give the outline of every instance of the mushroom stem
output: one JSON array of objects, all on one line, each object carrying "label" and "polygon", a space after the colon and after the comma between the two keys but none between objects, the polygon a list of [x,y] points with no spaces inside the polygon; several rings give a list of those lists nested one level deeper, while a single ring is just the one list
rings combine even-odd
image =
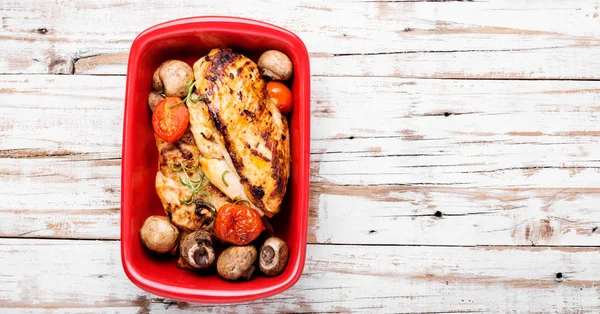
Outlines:
[{"label": "mushroom stem", "polygon": [[275,256],[275,252],[272,246],[265,246],[267,247],[263,247],[261,251],[261,260],[268,264],[272,263]]},{"label": "mushroom stem", "polygon": [[194,263],[200,267],[198,268],[207,268],[211,266],[211,256],[212,258],[212,262],[214,262],[214,251],[212,247],[206,245],[206,243],[202,243],[193,251],[193,255],[191,259],[193,259]]},{"label": "mushroom stem", "polygon": [[198,270],[208,269],[214,265],[216,259],[216,255],[212,244],[212,240],[208,232],[200,230],[191,233],[183,239],[180,248],[180,254],[182,259],[192,268]]},{"label": "mushroom stem", "polygon": [[267,276],[273,276],[277,275],[281,273],[285,267],[288,259],[289,251],[287,244],[279,238],[275,237],[272,237],[267,239],[261,248],[260,252],[259,263],[260,270]]}]

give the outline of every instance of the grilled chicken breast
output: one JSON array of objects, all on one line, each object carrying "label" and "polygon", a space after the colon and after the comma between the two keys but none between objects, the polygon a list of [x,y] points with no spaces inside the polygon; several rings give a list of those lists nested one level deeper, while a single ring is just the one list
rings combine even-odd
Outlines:
[{"label": "grilled chicken breast", "polygon": [[[279,212],[281,203],[285,194],[290,168],[289,132],[286,119],[266,96],[265,82],[260,75],[257,65],[251,60],[228,49],[212,49],[209,54],[196,62],[193,67],[196,81],[196,93],[203,94],[207,97],[195,104],[189,102],[191,130],[202,152],[201,165],[211,182],[229,196],[232,190],[241,195],[245,195],[252,204],[260,209],[269,217]],[[224,172],[227,184],[220,182]]]},{"label": "grilled chicken breast", "polygon": [[[215,126],[205,103],[201,102],[194,103],[191,99],[186,102],[190,116],[190,129],[194,135],[195,140],[200,152],[199,160],[202,170],[211,183],[231,199],[234,200],[249,200],[241,181],[234,167],[221,135]],[[259,208],[251,204],[251,207],[256,208],[261,214],[265,214]]]},{"label": "grilled chicken breast", "polygon": [[[162,203],[165,212],[174,225],[189,232],[197,231],[204,225],[210,223],[210,214],[200,203],[192,202],[186,205],[186,201],[192,197],[192,189],[184,184],[188,182],[188,178],[197,181],[202,179],[202,171],[198,164],[198,158],[200,154],[189,128],[180,139],[170,144],[155,135],[156,144],[159,152],[159,167],[155,183],[156,191]],[[211,195],[197,193],[195,197],[206,203],[210,203],[217,209],[230,200],[204,178],[205,191]],[[187,178],[181,167],[181,163],[191,170],[187,170]]]}]

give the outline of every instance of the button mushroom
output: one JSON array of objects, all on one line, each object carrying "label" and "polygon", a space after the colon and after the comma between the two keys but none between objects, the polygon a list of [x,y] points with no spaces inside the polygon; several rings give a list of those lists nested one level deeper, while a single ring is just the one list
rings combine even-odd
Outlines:
[{"label": "button mushroom", "polygon": [[288,259],[289,252],[287,244],[279,238],[275,237],[272,237],[267,239],[263,245],[260,250],[259,263],[260,270],[267,276],[273,276],[277,275],[281,273],[285,267]]},{"label": "button mushroom", "polygon": [[145,221],[140,231],[140,238],[143,245],[150,250],[159,253],[175,253],[178,243],[179,231],[170,221],[167,217],[161,216],[150,216]]},{"label": "button mushroom", "polygon": [[293,65],[289,57],[282,52],[275,50],[270,50],[263,53],[260,57],[258,61],[258,65],[261,70],[261,74],[274,80],[280,80],[285,81],[289,79],[292,75],[293,69]]},{"label": "button mushroom", "polygon": [[151,91],[148,96],[148,104],[151,110],[154,111],[154,109],[159,102],[165,98],[163,95],[155,91]]},{"label": "button mushroom", "polygon": [[217,270],[219,275],[224,278],[232,281],[241,278],[248,280],[250,279],[255,269],[254,263],[257,257],[257,251],[255,247],[250,245],[244,246],[232,246],[224,250],[219,257],[217,263]]},{"label": "button mushroom", "polygon": [[199,230],[191,233],[183,239],[180,248],[180,255],[187,265],[196,270],[200,270],[207,269],[214,265],[216,259],[216,255],[212,244],[212,240],[209,233],[203,230]]},{"label": "button mushroom", "polygon": [[161,66],[154,72],[152,84],[154,90],[163,93],[168,97],[176,96],[174,97],[184,98],[187,94],[186,86],[194,77],[192,68],[185,62],[177,60],[168,60],[161,64]]}]

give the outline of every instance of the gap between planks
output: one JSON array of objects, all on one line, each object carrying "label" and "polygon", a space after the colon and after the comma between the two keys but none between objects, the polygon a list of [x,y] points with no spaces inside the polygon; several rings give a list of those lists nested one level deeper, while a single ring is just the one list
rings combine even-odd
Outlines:
[{"label": "gap between planks", "polygon": [[[541,81],[539,82],[548,81],[554,81],[561,82],[559,81],[588,82],[600,82],[600,79],[586,78],[518,78],[520,77],[510,78],[472,77],[432,77],[410,76],[397,76],[375,75],[331,75],[311,74],[311,78],[359,78],[386,79],[390,78],[403,79],[441,81],[446,80],[469,81]],[[19,77],[44,76],[55,77],[65,76],[66,75],[92,77],[126,77],[126,74],[111,73],[103,74],[66,74],[32,73],[0,73],[0,76]]]},{"label": "gap between planks", "polygon": [[[579,249],[600,248],[600,245],[450,245],[428,244],[402,244],[376,243],[372,244],[368,243],[330,243],[324,242],[320,243],[316,242],[307,242],[307,245],[312,246],[336,246],[359,247],[429,247],[452,248],[480,248],[493,250],[514,249],[551,249],[562,250]],[[120,242],[120,239],[70,238],[40,237],[26,237],[4,236],[0,236],[0,240],[24,240],[22,241],[39,240],[40,242],[49,241],[75,241],[98,242]]]}]

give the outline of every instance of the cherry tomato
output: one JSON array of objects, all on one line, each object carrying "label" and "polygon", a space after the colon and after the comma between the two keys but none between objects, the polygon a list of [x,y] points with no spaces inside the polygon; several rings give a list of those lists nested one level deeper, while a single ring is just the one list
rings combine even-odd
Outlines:
[{"label": "cherry tomato", "polygon": [[153,127],[158,136],[167,142],[171,143],[179,139],[183,135],[187,128],[189,123],[189,114],[185,104],[174,105],[181,102],[181,99],[177,97],[167,97],[159,102],[156,106],[153,112],[152,121]]},{"label": "cherry tomato", "polygon": [[217,237],[222,240],[237,245],[244,245],[250,243],[258,237],[265,228],[261,218],[257,211],[249,207],[241,205],[237,205],[228,203],[220,207],[217,213],[214,229]]},{"label": "cherry tomato", "polygon": [[284,114],[288,114],[292,108],[292,94],[289,88],[280,82],[275,81],[271,81],[267,83],[267,91],[269,96],[275,103],[280,112]]}]

